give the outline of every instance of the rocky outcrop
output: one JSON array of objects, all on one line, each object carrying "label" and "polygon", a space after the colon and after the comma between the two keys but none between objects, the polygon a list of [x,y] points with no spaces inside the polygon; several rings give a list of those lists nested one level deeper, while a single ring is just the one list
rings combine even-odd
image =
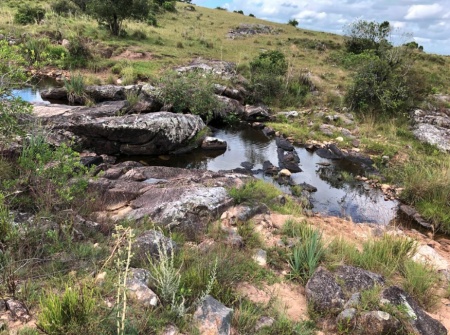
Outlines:
[{"label": "rocky outcrop", "polygon": [[237,27],[235,28],[230,30],[227,35],[228,38],[233,39],[239,38],[243,38],[247,36],[251,36],[261,34],[278,34],[280,29],[276,29],[273,27],[261,24],[246,24],[242,23]]},{"label": "rocky outcrop", "polygon": [[191,62],[189,65],[181,67],[175,68],[175,72],[176,71],[180,73],[184,73],[194,71],[201,71],[221,76],[221,77],[229,79],[236,75],[236,65],[231,62],[222,61],[218,60],[207,60],[200,57]]},{"label": "rocky outcrop", "polygon": [[194,313],[194,319],[197,323],[201,335],[231,335],[231,325],[233,310],[227,307],[209,295],[205,297],[202,303]]},{"label": "rocky outcrop", "polygon": [[[352,266],[339,266],[335,272],[331,272],[320,266],[306,284],[306,297],[318,313],[337,315],[336,322],[338,328],[346,331],[355,330],[357,334],[381,335],[386,334],[401,334],[406,333],[420,335],[446,335],[447,331],[442,324],[425,313],[415,300],[410,297],[406,292],[395,286],[384,288],[379,295],[378,306],[376,310],[366,310],[356,314],[356,309],[361,309],[361,292],[377,287],[382,288],[385,284],[384,278],[380,275]],[[393,306],[406,313],[404,318],[398,319],[386,312],[392,310]],[[390,307],[385,305],[394,305]]]},{"label": "rocky outcrop", "polygon": [[441,151],[450,152],[450,109],[439,111],[438,110],[432,111],[425,111],[420,109],[416,109],[411,112],[412,119],[414,123],[413,132],[416,137],[421,141],[437,146]]},{"label": "rocky outcrop", "polygon": [[90,182],[90,187],[96,191],[102,203],[102,211],[96,213],[96,220],[100,221],[112,219],[117,220],[126,218],[140,220],[147,218],[159,225],[176,228],[185,232],[188,238],[195,236],[206,228],[206,224],[214,217],[218,217],[234,202],[229,198],[225,188],[243,184],[241,179],[249,176],[225,173],[216,173],[209,171],[162,167],[143,167],[138,163],[126,162],[114,166],[106,170],[103,176]]},{"label": "rocky outcrop", "polygon": [[92,108],[86,107],[81,107],[77,109],[55,109],[51,107],[40,106],[34,110],[35,116],[50,128],[54,132],[60,130],[68,131],[83,139],[82,143],[83,149],[90,149],[98,154],[153,155],[158,155],[183,152],[191,150],[199,144],[196,137],[206,126],[199,116],[187,114],[178,114],[163,112],[149,114],[129,115],[121,115],[126,105],[125,101],[103,103]]},{"label": "rocky outcrop", "polygon": [[393,286],[384,290],[381,295],[384,303],[388,303],[401,308],[406,311],[408,317],[406,320],[407,324],[406,325],[408,330],[413,334],[428,335],[446,335],[448,330],[438,321],[432,318],[420,307],[416,301],[400,288],[395,286]]}]

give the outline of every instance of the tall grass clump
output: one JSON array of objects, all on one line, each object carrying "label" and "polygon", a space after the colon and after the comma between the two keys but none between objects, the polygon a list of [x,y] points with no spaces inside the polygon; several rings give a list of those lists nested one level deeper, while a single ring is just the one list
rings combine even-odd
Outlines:
[{"label": "tall grass clump", "polygon": [[312,276],[324,257],[325,251],[322,240],[322,234],[317,230],[308,225],[302,225],[298,233],[298,242],[294,247],[291,255],[288,261],[291,269],[291,278],[298,279],[304,283]]},{"label": "tall grass clump", "polygon": [[428,309],[434,305],[437,301],[437,295],[433,290],[439,279],[438,275],[434,269],[429,266],[409,260],[407,260],[400,269],[404,279],[402,284],[404,289],[420,303],[423,308]]},{"label": "tall grass clump", "polygon": [[69,79],[64,78],[64,86],[67,91],[68,102],[72,105],[76,103],[86,103],[87,97],[84,90],[85,86],[84,78],[80,73],[71,75]]},{"label": "tall grass clump", "polygon": [[90,331],[94,326],[93,321],[95,317],[94,311],[96,306],[96,301],[93,289],[86,286],[82,286],[78,289],[67,286],[64,293],[60,296],[54,293],[50,293],[40,301],[40,306],[41,312],[38,316],[37,325],[39,329],[50,335],[58,335],[63,334],[76,335],[82,333],[91,333]]}]

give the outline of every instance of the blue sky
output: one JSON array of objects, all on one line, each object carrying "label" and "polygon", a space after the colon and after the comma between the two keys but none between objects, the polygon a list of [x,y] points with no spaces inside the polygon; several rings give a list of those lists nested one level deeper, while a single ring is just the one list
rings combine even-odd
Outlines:
[{"label": "blue sky", "polygon": [[284,23],[291,19],[297,19],[301,28],[342,34],[343,28],[357,19],[372,20],[380,22],[389,21],[396,29],[397,36],[395,40],[405,42],[413,40],[423,46],[426,52],[446,55],[450,55],[450,0],[345,0],[341,1],[325,0],[246,0],[192,0],[196,5],[213,8],[218,6],[226,8],[231,11],[236,10],[243,10],[246,15],[252,13],[258,18]]}]

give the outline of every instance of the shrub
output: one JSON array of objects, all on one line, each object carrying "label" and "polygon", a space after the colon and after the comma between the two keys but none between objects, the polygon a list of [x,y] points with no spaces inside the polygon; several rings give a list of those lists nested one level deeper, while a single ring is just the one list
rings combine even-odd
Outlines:
[{"label": "shrub", "polygon": [[292,19],[288,21],[288,25],[292,25],[293,27],[297,27],[299,23],[296,19]]},{"label": "shrub", "polygon": [[53,293],[50,293],[40,301],[41,312],[38,317],[37,326],[47,334],[51,335],[70,334],[74,335],[87,330],[92,327],[92,320],[94,316],[93,312],[96,304],[94,296],[94,290],[85,286],[81,287],[77,290],[67,286],[63,295],[59,296]]},{"label": "shrub", "polygon": [[20,6],[14,17],[14,21],[19,24],[24,25],[28,24],[39,23],[44,19],[45,15],[45,9],[39,6]]},{"label": "shrub", "polygon": [[154,15],[150,13],[147,17],[146,23],[151,26],[157,27],[157,19]]},{"label": "shrub", "polygon": [[8,237],[9,233],[10,233],[12,221],[10,212],[4,201],[5,199],[4,195],[0,192],[0,243],[5,242]]},{"label": "shrub", "polygon": [[84,80],[83,76],[80,74],[72,74],[69,79],[64,78],[64,85],[67,91],[67,95],[69,103],[72,105],[75,103],[83,103],[85,102],[87,97],[86,96],[84,90],[85,87]]},{"label": "shrub", "polygon": [[88,169],[80,163],[79,154],[74,151],[64,144],[54,150],[46,143],[46,139],[43,134],[32,135],[24,146],[18,161],[19,164],[21,185],[26,185],[26,189],[31,197],[37,209],[49,213],[71,208],[76,199],[83,199],[88,185],[86,176]]},{"label": "shrub", "polygon": [[169,73],[161,78],[161,96],[164,103],[172,105],[175,112],[180,113],[184,113],[189,112],[193,114],[199,115],[208,122],[220,115],[221,104],[214,94],[214,86],[211,75],[206,75],[202,73],[194,72],[190,72],[185,74]]},{"label": "shrub", "polygon": [[164,10],[165,10],[169,12],[176,12],[175,1],[168,1],[164,2],[163,6]]},{"label": "shrub", "polygon": [[388,114],[392,114],[404,112],[422,100],[429,93],[429,86],[423,73],[413,67],[408,58],[407,50],[404,48],[395,48],[388,51],[380,57],[372,58],[360,68],[355,74],[351,85],[345,97],[346,102],[353,110],[362,111],[367,111],[374,110]]},{"label": "shrub", "polygon": [[24,42],[22,47],[23,49],[25,59],[29,62],[30,65],[44,61],[47,59],[48,54],[46,51],[50,43],[49,39],[45,38],[29,38]]},{"label": "shrub", "polygon": [[389,22],[387,21],[380,23],[373,21],[358,20],[346,27],[345,32],[346,37],[345,44],[347,51],[353,53],[358,54],[368,50],[378,50],[384,48],[388,48],[392,45],[387,40],[392,30]]},{"label": "shrub", "polygon": [[54,12],[58,14],[58,15],[65,16],[72,14],[76,14],[80,9],[76,4],[69,0],[57,0],[51,4],[51,8]]}]

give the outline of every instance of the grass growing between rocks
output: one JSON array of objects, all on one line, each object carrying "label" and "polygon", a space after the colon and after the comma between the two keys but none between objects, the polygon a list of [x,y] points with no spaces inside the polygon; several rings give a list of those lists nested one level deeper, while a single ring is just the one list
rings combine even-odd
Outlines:
[{"label": "grass growing between rocks", "polygon": [[300,204],[290,197],[282,194],[284,193],[274,185],[258,179],[254,179],[239,187],[229,189],[229,194],[234,200],[235,204],[250,203],[250,204],[261,203],[267,205],[272,210],[284,214],[301,214],[303,209]]}]

